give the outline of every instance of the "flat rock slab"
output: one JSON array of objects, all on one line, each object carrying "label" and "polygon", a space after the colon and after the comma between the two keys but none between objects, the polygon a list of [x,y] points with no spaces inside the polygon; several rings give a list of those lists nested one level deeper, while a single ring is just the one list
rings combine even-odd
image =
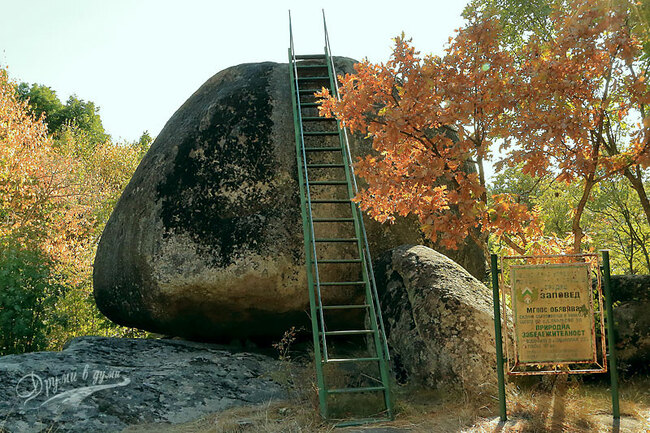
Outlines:
[{"label": "flat rock slab", "polygon": [[267,401],[286,397],[286,393],[279,385],[268,378],[268,373],[278,368],[277,361],[263,355],[233,352],[222,346],[173,340],[120,339],[96,337],[82,337],[74,340],[61,352],[40,352],[0,357],[0,432],[25,433],[53,431],[62,432],[112,432],[119,431],[130,425],[145,423],[182,423],[238,405],[259,404]]}]

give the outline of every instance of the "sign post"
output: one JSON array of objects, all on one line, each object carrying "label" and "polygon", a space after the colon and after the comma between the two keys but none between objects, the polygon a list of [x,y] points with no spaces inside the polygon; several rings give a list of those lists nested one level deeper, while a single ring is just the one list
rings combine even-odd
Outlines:
[{"label": "sign post", "polygon": [[493,254],[491,256],[491,268],[494,310],[495,340],[496,347],[497,367],[498,389],[500,412],[500,421],[507,421],[506,409],[505,392],[504,367],[502,343],[501,321],[499,297],[499,273],[497,255]]},{"label": "sign post", "polygon": [[606,309],[607,321],[607,336],[609,348],[608,359],[610,366],[610,376],[613,412],[613,416],[616,420],[620,418],[618,387],[617,364],[614,331],[614,319],[612,305],[609,254],[609,250],[602,250],[603,264],[603,274]]},{"label": "sign post", "polygon": [[[491,265],[494,311],[498,386],[501,422],[506,420],[504,365],[508,375],[566,374],[605,373],[609,361],[610,371],[613,417],[617,420],[620,416],[613,315],[612,310],[609,251],[602,251],[602,267],[597,254],[550,255],[530,256],[504,256],[499,265],[497,255],[491,254]],[[502,323],[512,323],[512,336],[502,340]],[[605,310],[607,317],[607,332],[605,332]],[[512,261],[509,266],[504,266],[505,261]],[[510,328],[505,325],[507,336]],[[503,350],[504,343],[506,352],[504,357]],[[591,284],[596,281],[595,289]]]}]

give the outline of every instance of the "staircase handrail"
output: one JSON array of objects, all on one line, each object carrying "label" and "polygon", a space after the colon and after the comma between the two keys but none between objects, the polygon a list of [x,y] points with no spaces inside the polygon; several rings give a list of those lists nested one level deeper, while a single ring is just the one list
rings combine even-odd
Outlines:
[{"label": "staircase handrail", "polygon": [[[390,360],[390,356],[379,299],[370,252],[363,216],[358,205],[355,202],[355,208],[359,215],[360,226],[364,241],[364,254],[368,268],[368,272],[376,308],[378,321],[380,326],[383,345],[387,360]],[[333,96],[340,102],[338,83],[335,71],[335,67],[333,59],[331,55],[330,44],[327,28],[324,9],[322,10],[325,40],[325,50],[327,59],[329,59],[330,65],[334,75],[333,84]],[[340,124],[340,128],[343,132],[345,156],[350,170],[354,194],[358,195],[359,191],[354,170],[354,165],[351,154],[347,132],[347,128]]]}]

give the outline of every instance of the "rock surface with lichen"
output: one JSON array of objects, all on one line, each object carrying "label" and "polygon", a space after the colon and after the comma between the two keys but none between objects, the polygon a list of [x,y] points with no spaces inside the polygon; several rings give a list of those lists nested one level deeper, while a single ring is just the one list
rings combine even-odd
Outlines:
[{"label": "rock surface with lichen", "polygon": [[[288,64],[266,62],[238,65],[217,73],[198,89],[169,120],[142,161],[118,202],[102,234],[94,265],[94,294],[99,309],[117,324],[193,339],[228,342],[236,338],[279,339],[290,326],[309,326],[307,288],[292,106]],[[386,226],[366,219],[371,252],[375,255],[401,244],[424,242],[414,218],[399,218],[397,223]],[[336,265],[319,269],[323,281],[356,281],[359,277],[359,266]],[[318,224],[318,237],[353,237],[352,225],[339,224]],[[328,288],[324,301],[334,304],[358,302],[350,287]],[[339,258],[357,258],[351,246],[339,243],[319,246],[324,257]],[[484,262],[482,252],[474,246],[457,252],[466,259],[466,268],[483,272]],[[345,186],[320,186],[312,188],[312,198],[348,198]],[[349,210],[339,204],[319,204],[321,215],[332,217],[349,217]],[[357,137],[351,137],[351,151],[354,157],[372,152],[370,141]],[[337,73],[353,72],[354,60],[335,57]],[[312,152],[324,163],[340,163],[340,152]],[[321,180],[343,180],[343,170],[328,169],[317,174]],[[324,141],[338,138],[312,136],[307,146],[326,146]],[[316,107],[305,107],[302,115],[318,116]],[[331,319],[340,322],[347,320],[342,312]],[[304,128],[319,128],[318,122],[307,122]],[[305,94],[300,98],[313,100],[313,95]]]},{"label": "rock surface with lichen", "polygon": [[614,306],[615,331],[617,351],[617,356],[619,360],[619,367],[625,374],[630,375],[637,373],[650,373],[650,314],[650,275],[613,275],[611,279],[612,287],[611,287]]},{"label": "rock surface with lichen", "polygon": [[[99,309],[114,322],[155,332],[202,340],[229,341],[235,338],[279,338],[291,326],[308,325],[308,301],[293,122],[288,65],[267,62],[235,66],[219,72],[198,89],[170,119],[139,166],[111,215],[100,240],[94,266],[94,294]],[[369,223],[371,247],[376,253],[405,242],[419,242],[421,238],[415,223],[406,221],[389,227]],[[343,288],[329,291],[326,296],[334,303],[349,299],[351,294]],[[358,270],[340,267],[321,270],[323,274],[332,273],[345,280]],[[354,139],[351,144],[355,155],[370,152],[370,143]],[[339,72],[352,72],[352,59],[336,58]],[[324,230],[333,237],[344,235],[341,226],[330,225]],[[331,205],[329,216],[345,216],[341,205]],[[312,107],[305,115],[316,115],[316,108]]]},{"label": "rock surface with lichen", "polygon": [[60,352],[36,352],[0,357],[0,433],[68,432],[73,433],[102,432],[118,432],[129,426],[149,423],[182,424],[212,413],[244,405],[266,404],[270,401],[286,399],[286,390],[271,378],[281,368],[278,361],[259,353],[237,352],[235,348],[211,344],[163,339],[140,339],[89,337],[80,337],[73,340]]},{"label": "rock surface with lichen", "polygon": [[490,291],[455,262],[432,249],[421,245],[404,245],[383,255],[376,264],[375,273],[380,290],[379,294],[394,371],[399,382],[408,382],[435,388],[443,386],[455,385],[478,392],[495,386],[496,382],[493,310]]}]

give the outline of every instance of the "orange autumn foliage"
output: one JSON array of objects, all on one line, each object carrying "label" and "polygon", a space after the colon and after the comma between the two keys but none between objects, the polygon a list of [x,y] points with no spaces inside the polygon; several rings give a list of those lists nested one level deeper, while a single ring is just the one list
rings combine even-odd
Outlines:
[{"label": "orange autumn foliage", "polygon": [[358,63],[356,73],[340,77],[340,101],[323,89],[321,115],[338,117],[351,131],[372,138],[375,153],[357,161],[357,172],[369,185],[357,198],[362,208],[379,221],[390,221],[397,215],[416,214],[427,236],[452,249],[479,227],[483,245],[491,232],[517,253],[543,249],[543,225],[536,210],[518,203],[517,197],[502,195],[487,197],[483,163],[491,158],[496,141],[508,155],[500,165],[523,166],[523,172],[535,176],[553,175],[563,182],[582,182],[583,194],[572,216],[572,235],[566,244],[561,239],[551,242],[553,250],[564,243],[564,249],[579,253],[584,235],[579,222],[594,184],[637,164],[649,164],[648,119],[644,106],[650,101],[646,75],[637,68],[642,48],[625,23],[628,11],[622,6],[613,7],[606,1],[572,0],[566,8],[552,13],[553,38],[545,42],[533,35],[520,51],[510,53],[500,42],[500,25],[492,16],[476,16],[451,39],[444,57],[421,56],[403,36],[396,38],[392,56],[386,64]]},{"label": "orange autumn foliage", "polygon": [[6,71],[1,69],[0,74],[0,207],[2,214],[0,229],[0,235],[5,236],[18,232],[27,232],[35,229],[42,222],[39,217],[41,212],[39,204],[44,202],[57,188],[59,181],[59,173],[48,170],[52,143],[47,134],[47,128],[42,119],[34,119],[30,113],[26,102],[19,101]]},{"label": "orange autumn foliage", "polygon": [[557,10],[550,16],[554,36],[549,42],[533,36],[523,48],[513,89],[519,100],[509,119],[509,139],[516,143],[506,163],[512,166],[523,164],[523,172],[535,176],[556,175],[558,180],[568,183],[579,182],[582,186],[582,195],[573,212],[571,252],[579,253],[584,234],[579,223],[595,184],[639,164],[648,164],[650,156],[648,114],[643,106],[650,101],[650,90],[647,85],[645,72],[639,70],[643,53],[641,43],[630,31],[628,4],[621,2],[573,0],[565,11]]},{"label": "orange autumn foliage", "polygon": [[483,230],[479,244],[485,244],[487,232],[507,227],[523,236],[532,234],[541,226],[535,213],[521,207],[515,220],[488,211],[483,162],[491,157],[491,146],[501,128],[503,114],[516,103],[508,89],[514,72],[513,59],[499,44],[499,27],[496,20],[477,20],[461,30],[451,42],[444,57],[429,56],[421,57],[403,36],[396,38],[392,58],[384,65],[364,61],[356,65],[356,74],[341,76],[340,100],[335,99],[325,90],[319,95],[324,98],[320,110],[322,115],[335,115],[352,131],[371,137],[376,153],[359,160],[356,165],[357,172],[369,185],[358,197],[361,208],[380,221],[391,221],[395,215],[416,214],[427,237],[447,248],[456,248],[467,236],[474,236],[477,226]]},{"label": "orange autumn foliage", "polygon": [[113,144],[109,142],[90,145],[83,132],[70,128],[55,141],[48,134],[46,119],[33,117],[27,101],[20,100],[6,70],[0,71],[0,238],[14,238],[22,244],[41,250],[56,263],[67,276],[68,281],[72,286],[90,275],[94,246],[100,231],[99,226],[110,211],[100,209],[115,192],[120,191],[137,164],[136,151],[130,148]]},{"label": "orange autumn foliage", "polygon": [[18,99],[14,84],[9,80],[7,72],[3,69],[0,73],[0,212],[2,216],[0,223],[0,237],[12,237],[25,245],[30,245],[41,250],[58,263],[84,263],[80,258],[85,246],[81,240],[86,239],[93,223],[88,220],[87,206],[82,199],[92,185],[81,177],[79,161],[72,155],[57,147],[47,132],[47,127],[42,118],[36,119],[31,114],[27,102]]}]

